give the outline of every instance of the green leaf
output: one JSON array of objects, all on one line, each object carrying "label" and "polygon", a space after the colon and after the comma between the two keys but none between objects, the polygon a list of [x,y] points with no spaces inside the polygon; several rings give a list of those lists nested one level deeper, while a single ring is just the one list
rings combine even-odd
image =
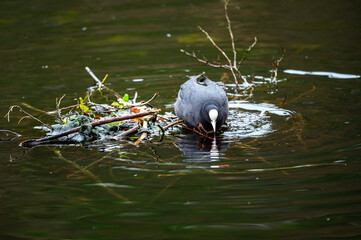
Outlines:
[{"label": "green leaf", "polygon": [[124,102],[128,102],[129,100],[129,95],[127,94],[125,94],[122,99]]},{"label": "green leaf", "polygon": [[110,105],[113,106],[120,107],[122,105],[118,103],[119,102],[113,101],[114,102]]}]

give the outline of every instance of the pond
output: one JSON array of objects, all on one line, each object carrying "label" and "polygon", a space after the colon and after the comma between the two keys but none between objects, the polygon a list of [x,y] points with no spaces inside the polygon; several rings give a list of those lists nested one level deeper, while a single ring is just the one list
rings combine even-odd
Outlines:
[{"label": "pond", "polygon": [[[171,115],[179,86],[190,77],[204,72],[206,76],[224,86],[230,101],[229,126],[212,143],[195,134],[182,131],[169,134],[160,143],[157,135],[135,147],[131,140],[122,140],[107,148],[95,145],[77,146],[41,146],[26,151],[18,145],[22,140],[42,137],[45,133],[35,127],[40,124],[30,119],[22,119],[22,113],[14,111],[9,121],[1,117],[0,128],[14,131],[22,135],[18,140],[0,142],[0,235],[2,239],[252,239],[356,239],[361,237],[361,187],[360,183],[361,157],[361,71],[359,42],[361,38],[359,4],[355,1],[233,1],[228,5],[239,56],[257,38],[257,43],[239,68],[244,76],[254,76],[255,86],[252,96],[246,100],[247,95],[235,92],[230,71],[203,65],[179,50],[200,51],[213,60],[220,54],[197,27],[201,25],[230,56],[232,52],[222,1],[157,0],[151,1],[25,1],[17,0],[0,2],[0,59],[1,73],[0,114],[4,116],[11,105],[20,105],[29,112],[41,116],[35,109],[52,110],[56,108],[55,99],[65,94],[62,106],[74,104],[79,96],[85,96],[86,89],[94,83],[83,67],[89,66],[99,78],[110,74],[105,84],[121,94],[127,93],[132,98],[138,91],[138,99],[145,100],[160,92],[152,105]],[[272,60],[282,57],[281,47],[286,48],[286,55],[278,69],[278,84],[267,83],[272,71]],[[52,125],[53,118],[41,117]]]}]

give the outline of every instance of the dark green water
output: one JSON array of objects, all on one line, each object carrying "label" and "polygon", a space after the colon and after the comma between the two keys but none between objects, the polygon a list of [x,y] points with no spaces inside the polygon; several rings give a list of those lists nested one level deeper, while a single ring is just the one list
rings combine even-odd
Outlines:
[{"label": "dark green water", "polygon": [[[136,147],[127,141],[118,142],[113,151],[105,152],[96,147],[37,147],[23,154],[23,149],[18,146],[20,140],[43,136],[42,132],[33,128],[37,123],[27,119],[17,124],[22,115],[16,111],[9,124],[4,118],[0,119],[0,128],[18,132],[24,136],[14,142],[0,141],[0,239],[361,239],[361,187],[360,182],[361,156],[361,113],[360,45],[361,33],[360,4],[356,1],[283,1],[275,2],[267,1],[232,1],[229,8],[237,45],[240,51],[248,46],[256,35],[259,41],[240,70],[246,75],[253,74],[258,77],[269,77],[273,57],[279,57],[281,45],[287,49],[287,54],[279,69],[278,92],[273,85],[261,84],[256,87],[253,98],[246,103],[232,98],[230,122],[230,129],[219,136],[217,155],[210,155],[211,145],[184,133],[167,136],[161,144],[156,139]],[[161,95],[152,103],[166,112],[171,112],[177,91],[188,75],[195,75],[205,71],[209,78],[219,82],[226,71],[206,67],[180,53],[179,49],[202,50],[208,56],[217,57],[218,53],[196,28],[199,24],[210,33],[227,52],[231,50],[221,1],[96,1],[40,1],[1,1],[0,6],[0,67],[1,71],[0,114],[5,115],[10,105],[26,103],[40,109],[51,110],[55,109],[55,98],[67,94],[62,103],[64,106],[74,104],[75,97],[82,96],[93,82],[83,67],[88,66],[100,77],[110,74],[107,84],[120,93],[127,93],[132,97],[136,90],[142,100],[148,99],[157,91]],[[301,75],[312,71],[347,74],[327,76],[317,73]],[[261,119],[259,114],[266,105],[270,108]],[[233,98],[234,90],[229,84],[227,91]],[[78,167],[87,167],[82,173]]]}]

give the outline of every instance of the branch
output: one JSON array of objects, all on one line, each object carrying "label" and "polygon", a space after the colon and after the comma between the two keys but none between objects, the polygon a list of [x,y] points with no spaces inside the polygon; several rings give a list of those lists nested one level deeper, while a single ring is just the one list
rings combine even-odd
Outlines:
[{"label": "branch", "polygon": [[242,58],[238,63],[238,69],[240,66],[243,62],[248,54],[254,46],[255,46],[257,42],[257,38],[255,36],[254,38],[254,42],[246,49],[245,50],[244,54]]},{"label": "branch", "polygon": [[149,103],[155,99],[155,97],[156,97],[160,94],[157,92],[147,101],[146,102],[142,101],[138,103],[130,104],[123,107],[122,108],[122,109],[126,109],[134,107],[137,107],[149,104]]},{"label": "branch", "polygon": [[58,98],[56,98],[56,103],[57,115],[60,121],[64,120],[63,119],[61,113],[60,104],[62,100],[66,95],[65,93],[58,101]]},{"label": "branch", "polygon": [[170,127],[175,125],[179,123],[181,123],[185,120],[178,120],[174,122],[167,125],[168,126],[163,127],[163,130],[166,130]]},{"label": "branch", "polygon": [[[236,75],[235,75],[231,60],[229,58],[225,52],[219,47],[205,30],[203,30],[199,25],[198,27],[206,36],[211,42],[222,54],[226,59],[229,65],[230,70],[232,74],[237,87],[239,90],[239,86]],[[243,77],[242,79],[246,82],[247,82]]]},{"label": "branch", "polygon": [[[146,138],[148,134],[147,132],[143,132],[139,138],[134,142],[134,145],[139,145],[141,141],[145,139]],[[145,128],[148,128],[148,123],[147,121],[143,121],[143,126],[141,127]]]},{"label": "branch", "polygon": [[137,132],[140,126],[138,125],[137,125],[132,128],[126,131],[123,131],[122,133],[108,139],[113,140],[118,140],[129,135]]},{"label": "branch", "polygon": [[[89,67],[85,67],[85,69],[93,79],[95,81],[97,89],[98,90],[103,87],[104,88],[111,92],[118,98],[122,97],[116,92],[110,88],[103,84],[102,83],[97,77],[91,70]],[[107,74],[106,76],[103,81],[107,78]],[[93,89],[92,87],[91,89]]]},{"label": "branch", "polygon": [[225,0],[224,2],[225,2],[224,6],[225,12],[225,17],[227,21],[228,25],[229,34],[231,39],[232,48],[234,57],[233,60],[233,68],[237,69],[237,54],[234,41],[233,33],[231,27],[231,22],[228,16],[228,6],[229,0]]},{"label": "branch", "polygon": [[180,49],[180,51],[191,57],[195,58],[198,62],[205,64],[211,67],[220,68],[224,68],[228,70],[230,70],[229,66],[228,65],[216,64],[211,63],[207,60],[202,59],[198,58],[196,54],[194,52],[190,53],[184,50],[185,49]]},{"label": "branch", "polygon": [[19,110],[34,120],[38,121],[39,122],[44,126],[50,129],[50,130],[54,130],[51,126],[43,122],[39,119],[33,116],[24,110],[19,106],[18,105],[14,105],[10,107],[9,106],[9,110],[8,112],[5,116],[6,119],[6,116],[9,122],[10,120],[10,112],[12,112],[14,108],[19,108]]},{"label": "branch", "polygon": [[278,70],[279,64],[281,63],[285,56],[286,51],[282,46],[281,50],[282,52],[282,56],[278,59],[274,59],[273,64],[273,72],[271,74],[271,82],[277,82]]}]

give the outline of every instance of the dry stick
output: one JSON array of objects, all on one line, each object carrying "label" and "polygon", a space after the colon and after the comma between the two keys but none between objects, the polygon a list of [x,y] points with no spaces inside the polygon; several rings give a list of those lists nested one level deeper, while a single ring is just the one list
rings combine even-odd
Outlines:
[{"label": "dry stick", "polygon": [[159,141],[160,142],[162,141],[165,134],[165,131],[170,127],[183,122],[183,120],[178,120],[174,122],[169,124],[166,126],[164,128],[159,125],[157,125],[161,130],[162,131],[162,135]]},{"label": "dry stick", "polygon": [[279,65],[284,58],[285,56],[286,51],[282,46],[281,51],[282,49],[282,55],[279,59],[275,59],[273,64],[274,66],[273,73],[273,77],[271,73],[271,82],[276,81],[277,81],[278,71],[278,69]]},{"label": "dry stick", "polygon": [[84,169],[76,163],[73,161],[69,160],[62,156],[61,152],[58,150],[56,150],[54,151],[59,158],[70,164],[74,167],[80,171],[86,176],[92,179],[101,186],[105,189],[111,194],[118,198],[118,199],[128,202],[130,201],[125,197],[119,194],[112,189],[108,187],[95,175],[90,171],[86,169]]},{"label": "dry stick", "polygon": [[[78,126],[78,127],[70,129],[64,132],[54,135],[51,136],[38,139],[30,139],[20,143],[20,146],[25,147],[32,147],[45,142],[65,136],[66,136],[72,133],[78,132],[81,130],[82,126]],[[93,127],[113,122],[126,120],[145,116],[154,114],[158,112],[158,110],[153,110],[145,112],[131,115],[130,115],[106,119],[92,122],[87,125],[89,125]]]},{"label": "dry stick", "polygon": [[248,54],[256,44],[257,42],[257,37],[254,37],[254,42],[246,49],[245,50],[244,54],[242,58],[238,63],[238,67],[237,65],[238,69],[243,62]]},{"label": "dry stick", "polygon": [[132,128],[123,132],[120,134],[110,138],[108,139],[112,140],[118,140],[124,137],[137,132],[139,128],[139,125],[137,125]]},{"label": "dry stick", "polygon": [[96,84],[99,88],[100,86],[103,87],[114,94],[117,98],[120,98],[121,97],[120,94],[119,94],[110,88],[103,84],[102,83],[97,77],[91,70],[89,67],[85,67],[85,69],[93,79],[96,83]]},{"label": "dry stick", "polygon": [[[234,57],[233,61],[233,65],[232,70],[235,69],[241,79],[248,85],[249,85],[247,81],[242,75],[238,68],[237,63],[237,54],[235,46],[234,38],[233,33],[231,26],[231,22],[228,15],[228,6],[229,0],[224,0],[225,17],[227,21],[229,33],[231,40],[232,48]],[[236,83],[237,87],[239,86]]]},{"label": "dry stick", "polygon": [[[73,105],[65,107],[59,109],[60,111],[69,109],[78,107],[80,104],[77,104]],[[45,112],[45,114],[52,115],[57,114],[57,111],[59,110],[51,110],[53,111],[49,111]]]},{"label": "dry stick", "polygon": [[[143,132],[139,138],[135,141],[134,145],[139,145],[141,141],[145,139],[146,138],[148,134],[147,132]],[[141,127],[146,128],[148,127],[148,123],[147,121],[143,121],[143,126]]]},{"label": "dry stick", "polygon": [[178,120],[175,122],[171,123],[164,127],[163,126],[163,130],[166,130],[170,127],[180,123],[184,121],[185,120]]},{"label": "dry stick", "polygon": [[8,112],[5,116],[6,119],[6,116],[9,122],[10,120],[10,112],[12,112],[15,107],[19,108],[19,110],[34,120],[38,121],[39,122],[44,126],[50,129],[50,130],[54,130],[51,126],[43,122],[39,119],[35,117],[28,113],[19,106],[18,105],[14,105],[10,107]]},{"label": "dry stick", "polygon": [[[122,107],[120,107],[117,109],[113,111],[107,111],[110,112],[116,112],[120,110],[118,109],[130,109],[128,108],[143,106],[148,104],[155,99],[155,97],[159,95],[158,91],[157,93],[154,94],[149,100],[144,102],[145,101],[142,101],[138,103],[126,105]],[[96,105],[102,106],[104,107],[103,105],[94,103],[92,102],[90,102],[91,104]]]},{"label": "dry stick", "polygon": [[231,27],[231,22],[228,16],[228,6],[229,0],[225,0],[224,2],[225,16],[226,19],[228,24],[228,28],[231,40],[232,48],[234,57],[233,60],[233,68],[237,69],[238,71],[237,64],[237,54],[234,41],[233,33]]},{"label": "dry stick", "polygon": [[61,119],[61,122],[63,118],[62,117],[60,108],[60,104],[62,100],[66,95],[65,93],[58,101],[58,98],[56,98],[56,103],[57,115],[60,121]]},{"label": "dry stick", "polygon": [[138,103],[130,104],[123,107],[122,108],[122,109],[126,109],[130,108],[135,107],[146,105],[148,104],[156,98],[154,97],[156,97],[160,94],[157,92],[147,101],[146,102],[142,101]]},{"label": "dry stick", "polygon": [[[219,47],[205,30],[203,30],[199,25],[198,27],[206,36],[210,41],[222,54],[226,59],[229,65],[230,69],[231,72],[235,81],[237,87],[239,90],[239,85],[237,79],[237,78],[234,71],[231,60],[229,58],[225,52]],[[244,82],[248,84],[249,83],[245,80],[247,79],[242,78]]]},{"label": "dry stick", "polygon": [[211,67],[220,68],[224,68],[228,70],[230,70],[230,69],[228,65],[216,64],[211,63],[207,60],[202,59],[198,58],[196,54],[194,52],[190,53],[184,50],[185,49],[180,49],[181,52],[189,56],[194,58],[199,62],[207,65]]}]

